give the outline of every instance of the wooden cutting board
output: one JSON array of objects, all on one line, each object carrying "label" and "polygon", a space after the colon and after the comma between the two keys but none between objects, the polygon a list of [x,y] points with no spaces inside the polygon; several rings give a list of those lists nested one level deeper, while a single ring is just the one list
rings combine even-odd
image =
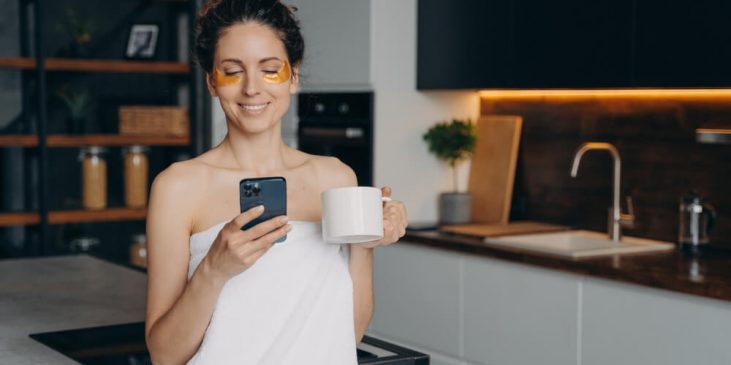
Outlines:
[{"label": "wooden cutting board", "polygon": [[522,117],[518,116],[498,115],[484,115],[477,121],[477,139],[471,162],[469,185],[469,191],[472,197],[471,221],[476,223],[499,224],[508,224],[510,210],[522,123]]},{"label": "wooden cutting board", "polygon": [[493,237],[509,235],[536,233],[542,233],[560,231],[570,229],[566,226],[543,223],[526,221],[520,221],[503,224],[475,224],[443,225],[438,228],[442,232],[474,236],[482,238],[487,237]]}]

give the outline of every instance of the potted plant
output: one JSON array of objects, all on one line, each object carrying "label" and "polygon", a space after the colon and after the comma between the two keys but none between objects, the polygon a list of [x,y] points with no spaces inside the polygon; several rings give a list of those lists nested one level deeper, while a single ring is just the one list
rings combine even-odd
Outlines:
[{"label": "potted plant", "polygon": [[469,192],[458,192],[458,182],[457,165],[461,162],[470,157],[474,150],[476,139],[476,127],[468,120],[451,119],[453,120],[438,123],[430,128],[423,136],[424,141],[428,144],[429,151],[435,154],[437,158],[448,163],[452,170],[453,176],[453,191],[441,193],[439,200],[439,224],[455,224],[466,223],[470,222],[471,198]]},{"label": "potted plant", "polygon": [[85,91],[74,91],[63,89],[56,93],[57,97],[61,100],[67,109],[68,114],[66,121],[67,126],[66,127],[67,133],[74,134],[82,134],[86,132],[86,115],[90,102],[90,95]]},{"label": "potted plant", "polygon": [[92,34],[94,27],[92,21],[88,18],[81,17],[72,9],[68,9],[65,17],[59,28],[64,30],[71,39],[69,47],[69,56],[82,58],[89,56],[89,50],[88,49],[92,39]]}]

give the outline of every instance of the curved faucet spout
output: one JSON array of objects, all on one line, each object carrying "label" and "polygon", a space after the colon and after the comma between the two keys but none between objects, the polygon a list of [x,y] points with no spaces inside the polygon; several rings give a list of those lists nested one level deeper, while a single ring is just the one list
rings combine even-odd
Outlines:
[{"label": "curved faucet spout", "polygon": [[[613,159],[613,182],[612,209],[608,231],[610,236],[613,241],[618,242],[621,238],[621,231],[622,215],[619,202],[621,175],[621,160],[618,150],[612,144],[603,142],[589,142],[581,144],[574,155],[571,171],[571,176],[575,178],[577,175],[579,166],[581,159],[585,153],[591,150],[605,150],[609,152]],[[628,217],[628,219],[634,220],[634,217]]]},{"label": "curved faucet spout", "polygon": [[574,155],[571,171],[571,176],[575,178],[577,175],[579,166],[581,159],[586,152],[592,150],[607,150],[612,156],[614,164],[615,170],[615,178],[619,176],[621,164],[620,156],[618,150],[612,144],[603,142],[587,142],[579,146]]}]

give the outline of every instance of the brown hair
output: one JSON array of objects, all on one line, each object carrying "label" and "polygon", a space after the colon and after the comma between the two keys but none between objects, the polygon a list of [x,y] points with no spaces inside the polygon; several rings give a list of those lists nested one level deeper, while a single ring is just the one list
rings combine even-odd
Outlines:
[{"label": "brown hair", "polygon": [[296,8],[282,3],[278,0],[210,0],[199,11],[196,22],[195,47],[195,56],[197,61],[206,73],[212,72],[216,46],[221,33],[227,28],[238,23],[256,22],[269,27],[275,31],[285,46],[289,63],[294,66],[300,65],[304,52],[304,42],[300,29],[299,22],[294,15]]}]

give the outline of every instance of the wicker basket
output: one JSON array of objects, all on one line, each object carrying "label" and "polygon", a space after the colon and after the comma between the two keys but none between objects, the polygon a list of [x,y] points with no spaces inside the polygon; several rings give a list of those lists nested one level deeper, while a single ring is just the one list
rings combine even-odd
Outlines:
[{"label": "wicker basket", "polygon": [[189,119],[187,107],[173,106],[121,106],[119,109],[119,133],[123,135],[143,135],[166,136],[188,136],[189,132]]}]

